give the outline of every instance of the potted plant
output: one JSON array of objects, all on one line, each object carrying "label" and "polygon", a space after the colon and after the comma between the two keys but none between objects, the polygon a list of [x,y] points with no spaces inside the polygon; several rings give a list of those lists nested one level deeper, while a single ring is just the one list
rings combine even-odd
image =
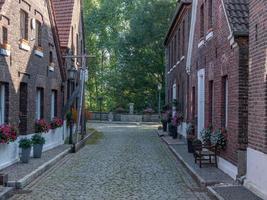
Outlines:
[{"label": "potted plant", "polygon": [[210,126],[207,128],[205,128],[200,132],[203,142],[204,145],[210,145],[211,141],[212,127]]},{"label": "potted plant", "polygon": [[22,149],[20,158],[21,162],[26,163],[28,163],[30,158],[31,149],[32,145],[32,143],[31,139],[26,138],[22,138],[19,142],[19,148],[21,148]]},{"label": "potted plant", "polygon": [[33,157],[36,158],[41,158],[43,147],[43,146],[45,143],[45,138],[41,136],[43,135],[39,134],[34,134],[31,139],[31,140],[33,147]]},{"label": "potted plant", "polygon": [[193,146],[193,142],[195,138],[194,129],[194,127],[192,123],[189,123],[186,130],[187,138],[187,143],[188,151],[189,153],[193,153],[194,151]]}]

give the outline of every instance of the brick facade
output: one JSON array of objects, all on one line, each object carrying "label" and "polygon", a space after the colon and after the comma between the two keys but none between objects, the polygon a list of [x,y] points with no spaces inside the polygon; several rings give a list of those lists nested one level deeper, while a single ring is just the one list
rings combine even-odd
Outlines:
[{"label": "brick facade", "polygon": [[267,5],[265,1],[251,0],[250,3],[250,62],[249,70],[250,72],[249,83],[249,115],[248,119],[249,123],[248,129],[249,133],[249,147],[262,152],[267,153],[267,127],[266,125],[267,121],[266,116],[267,118],[267,93],[266,76],[267,56],[266,51],[267,45],[266,41],[267,41],[266,29],[267,25]]},{"label": "brick facade", "polygon": [[[82,5],[79,0],[73,2],[73,7],[64,11],[65,15],[70,15],[69,33],[73,33],[66,36],[67,46],[61,45],[62,29],[60,33],[58,27],[62,22],[56,21],[56,10],[54,10],[54,1],[38,0],[19,0],[17,1],[4,1],[1,5],[0,34],[1,49],[0,62],[0,85],[4,85],[7,89],[5,93],[6,98],[5,115],[5,123],[9,123],[19,128],[21,134],[34,133],[34,125],[36,118],[36,104],[37,88],[41,88],[43,92],[43,98],[41,105],[43,112],[43,118],[49,122],[51,119],[51,96],[53,90],[56,95],[56,108],[54,109],[56,116],[61,117],[63,105],[66,101],[67,93],[67,84],[66,80],[67,64],[62,58],[69,49],[73,49],[75,55],[84,52],[84,45],[83,24],[81,7]],[[26,15],[27,22],[24,29],[27,30],[27,40],[21,40],[22,25],[21,14],[22,10]],[[37,35],[37,22],[41,23],[41,32]],[[7,31],[8,44],[4,41],[6,37],[5,27]],[[37,41],[41,42],[41,48],[38,47]],[[63,0],[59,4],[64,5]],[[38,41],[37,37],[42,39]]]},{"label": "brick facade", "polygon": [[191,2],[183,2],[178,5],[177,9],[165,41],[166,55],[166,98],[165,100],[166,104],[172,103],[173,99],[173,89],[173,85],[176,84],[176,95],[174,99],[176,99],[178,103],[177,109],[186,117],[187,113],[187,93],[188,77],[186,71],[186,64],[188,44],[190,28],[191,20]]},{"label": "brick facade", "polygon": [[[6,27],[8,31],[8,43],[10,46],[10,56],[0,56],[1,67],[0,68],[0,81],[9,84],[9,106],[7,122],[19,128],[19,124],[26,121],[23,128],[23,134],[34,132],[34,126],[36,111],[36,90],[39,87],[44,89],[44,118],[48,121],[50,121],[50,106],[51,91],[55,89],[60,97],[61,95],[61,89],[62,81],[55,46],[54,38],[51,30],[51,26],[48,9],[48,6],[45,0],[33,1],[7,1],[3,6],[1,12],[3,16],[1,19],[1,28]],[[25,42],[26,46],[25,50],[21,48],[20,11],[23,10],[28,13],[28,42]],[[40,21],[42,25],[41,44],[42,49],[39,52],[38,56],[36,52],[36,43],[35,39],[36,35],[36,29],[33,28],[35,20]],[[49,70],[50,63],[49,58],[50,53],[53,57],[54,71]],[[58,98],[58,115],[60,116],[62,98]],[[26,89],[27,95],[20,94],[22,83],[24,84],[24,93]],[[26,100],[21,99],[25,104],[20,104],[20,98],[24,97],[27,96]],[[3,32],[0,30],[0,38],[3,38]],[[40,52],[44,56],[40,56]],[[2,39],[0,44],[3,44]]]}]

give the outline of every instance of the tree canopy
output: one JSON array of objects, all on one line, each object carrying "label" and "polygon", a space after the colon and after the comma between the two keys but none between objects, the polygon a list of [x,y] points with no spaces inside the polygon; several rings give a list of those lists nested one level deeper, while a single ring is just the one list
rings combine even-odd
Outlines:
[{"label": "tree canopy", "polygon": [[[158,99],[158,91],[157,86],[160,82],[164,86],[164,48],[163,43],[177,0],[85,0],[84,5],[84,12],[86,39],[86,46],[89,53],[97,56],[89,62],[89,80],[87,84],[87,89],[86,102],[89,109],[94,111],[98,110],[99,100],[103,98],[103,108],[107,111],[113,110],[119,107],[127,108],[129,103],[134,103],[137,110],[140,111],[148,107],[152,107],[156,111]],[[164,96],[164,88],[160,93]]]}]

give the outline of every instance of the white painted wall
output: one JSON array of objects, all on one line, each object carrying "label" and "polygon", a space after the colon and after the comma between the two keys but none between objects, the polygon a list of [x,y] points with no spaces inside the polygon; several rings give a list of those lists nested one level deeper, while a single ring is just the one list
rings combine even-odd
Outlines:
[{"label": "white painted wall", "polygon": [[238,172],[237,166],[233,165],[233,164],[226,160],[221,157],[218,157],[218,168],[222,170],[223,172],[227,174],[232,178],[235,180]]},{"label": "white painted wall", "polygon": [[[13,143],[7,144],[0,144],[0,170],[8,166],[13,164],[19,160],[20,149],[19,146],[18,142],[20,139],[25,137],[30,138],[34,134],[30,134],[26,136],[19,136],[17,140]],[[64,123],[64,126],[55,130],[51,130],[47,133],[45,133],[41,134],[45,137],[46,141],[46,142],[43,148],[43,152],[58,146],[64,144],[65,139],[67,136],[69,131],[67,130],[66,123]]]},{"label": "white painted wall", "polygon": [[200,69],[198,72],[198,126],[197,130],[198,134],[198,138],[201,139],[201,135],[200,132],[204,129],[205,121],[205,69]]},{"label": "white painted wall", "polygon": [[257,151],[251,148],[247,148],[247,173],[244,185],[249,189],[262,198],[266,200],[267,200],[267,154],[265,154],[259,151]]}]

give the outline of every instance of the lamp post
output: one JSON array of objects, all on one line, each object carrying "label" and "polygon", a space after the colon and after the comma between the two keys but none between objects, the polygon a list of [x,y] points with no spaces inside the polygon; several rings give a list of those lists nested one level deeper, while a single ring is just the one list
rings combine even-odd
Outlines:
[{"label": "lamp post", "polygon": [[162,85],[160,82],[158,85],[158,89],[159,93],[158,96],[159,94],[158,99],[158,109],[159,117],[160,117],[161,103],[161,93]]},{"label": "lamp post", "polygon": [[[75,80],[77,72],[76,68],[72,65],[68,70],[67,73],[68,71],[68,80],[71,82]],[[71,112],[70,115],[70,131],[69,140],[69,144],[73,144],[73,117]],[[69,86],[68,91],[69,89],[69,93],[71,92],[71,88]]]}]

